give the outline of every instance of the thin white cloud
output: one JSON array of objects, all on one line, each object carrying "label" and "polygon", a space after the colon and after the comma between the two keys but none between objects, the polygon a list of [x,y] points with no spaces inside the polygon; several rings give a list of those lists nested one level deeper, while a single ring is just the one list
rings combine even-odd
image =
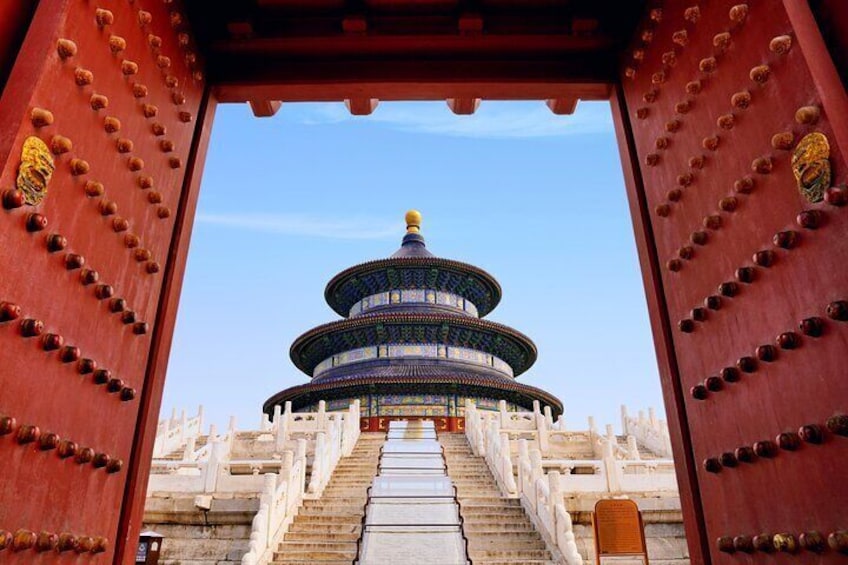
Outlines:
[{"label": "thin white cloud", "polygon": [[543,102],[499,102],[483,101],[475,114],[464,116],[454,115],[444,102],[412,103],[381,103],[371,116],[351,116],[342,103],[290,105],[285,114],[287,118],[306,125],[321,125],[357,121],[369,121],[383,124],[390,128],[407,132],[460,137],[506,139],[582,135],[596,133],[612,133],[613,128],[609,106],[606,102],[581,102],[573,115],[554,115]]},{"label": "thin white cloud", "polygon": [[372,218],[356,218],[342,219],[324,218],[295,214],[242,214],[234,213],[220,214],[199,212],[196,219],[199,223],[228,228],[261,232],[281,235],[353,240],[395,237],[403,231],[402,226],[395,222],[380,221]]}]

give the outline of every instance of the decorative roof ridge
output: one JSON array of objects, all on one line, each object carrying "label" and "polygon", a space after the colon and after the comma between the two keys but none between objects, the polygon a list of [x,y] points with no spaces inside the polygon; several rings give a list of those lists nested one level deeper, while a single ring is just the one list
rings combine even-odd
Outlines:
[{"label": "decorative roof ridge", "polygon": [[394,323],[439,323],[495,332],[503,334],[520,342],[528,349],[530,358],[524,369],[520,370],[513,366],[516,376],[522,373],[535,363],[538,353],[535,343],[526,335],[519,331],[500,323],[473,317],[442,313],[379,312],[330,322],[312,328],[296,338],[290,348],[290,357],[295,366],[305,373],[310,374],[309,370],[300,363],[296,352],[308,346],[309,342],[320,337],[324,334],[380,324],[385,322]]}]

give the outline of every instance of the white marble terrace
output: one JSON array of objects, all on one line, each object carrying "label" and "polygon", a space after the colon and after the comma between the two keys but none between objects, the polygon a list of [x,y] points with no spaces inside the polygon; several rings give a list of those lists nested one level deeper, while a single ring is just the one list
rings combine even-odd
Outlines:
[{"label": "white marble terrace", "polygon": [[[510,413],[502,401],[499,411],[482,411],[469,402],[465,409],[466,436],[475,455],[483,456],[504,496],[518,499],[550,547],[555,547],[568,565],[582,565],[592,550],[586,546],[586,535],[578,524],[599,498],[634,498],[642,511],[679,515],[680,507],[667,427],[652,411],[632,416],[622,407],[622,434],[617,435],[610,424],[601,432],[590,417],[588,429],[568,430],[562,416],[554,422],[549,409]],[[202,406],[193,417],[173,415],[159,424],[148,490],[148,500],[191,496],[198,508],[208,507],[214,497],[258,499],[258,512],[253,516],[248,552],[240,558],[242,565],[267,565],[273,558],[274,550],[306,499],[319,499],[340,459],[350,454],[359,438],[360,407],[357,402],[345,411],[327,413],[323,400],[315,413],[292,413],[290,404],[275,413],[273,422],[263,413],[258,430],[237,430],[234,419],[221,434],[212,425],[204,431]],[[454,524],[458,518],[452,500],[403,499],[399,496],[447,493],[450,485],[435,435],[411,440],[403,422],[393,422],[382,455],[380,476],[373,483],[372,496],[395,496],[372,501],[360,554],[363,564],[380,562],[379,547],[412,547],[424,538],[402,526],[404,512],[432,514],[433,523]],[[445,563],[464,563],[464,554],[456,553],[462,530],[447,525],[429,533],[446,538],[436,544],[426,543],[448,553],[438,556]],[[384,542],[406,536],[404,544]],[[406,467],[433,467],[428,470],[401,468]]]},{"label": "white marble terrace", "polygon": [[499,412],[477,410],[472,402],[465,405],[466,434],[475,454],[484,457],[505,496],[518,498],[547,542],[559,550],[568,565],[584,564],[576,541],[572,519],[575,512],[590,512],[599,498],[634,498],[642,511],[680,511],[679,498],[667,426],[650,410],[647,416],[641,411],[633,418],[622,405],[622,435],[615,435],[612,425],[607,425],[604,434],[598,431],[591,417],[588,430],[569,431],[562,416],[554,423],[548,406],[542,412],[536,402],[533,412],[509,412],[502,400]]}]

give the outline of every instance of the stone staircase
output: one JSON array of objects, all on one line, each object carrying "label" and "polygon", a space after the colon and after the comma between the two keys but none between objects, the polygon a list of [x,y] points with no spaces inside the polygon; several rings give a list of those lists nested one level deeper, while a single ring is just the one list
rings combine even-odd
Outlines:
[{"label": "stone staircase", "polygon": [[553,557],[517,499],[504,498],[484,459],[473,454],[465,434],[439,434],[439,441],[444,447],[449,475],[456,486],[461,507],[461,514],[464,520],[464,532],[468,540],[468,554],[474,564],[501,565],[511,564],[518,565],[554,564]]},{"label": "stone staircase", "polygon": [[[159,459],[178,461],[182,460],[186,449],[186,445],[184,442],[180,447],[163,456],[158,458]],[[196,451],[203,447],[207,444],[209,436],[207,435],[199,435],[196,439],[194,451]]]},{"label": "stone staircase", "polygon": [[[666,458],[653,452],[652,450],[645,446],[640,444],[639,446],[639,455],[642,460],[650,460],[663,459]],[[616,435],[616,443],[624,452],[628,451],[627,435]]]},{"label": "stone staircase", "polygon": [[385,440],[385,433],[362,433],[351,455],[340,460],[319,500],[306,500],[288,530],[274,555],[273,565],[291,565],[309,563],[325,565],[350,565],[357,556],[357,541],[360,536],[363,512],[367,497],[367,490],[377,472],[380,449]]}]

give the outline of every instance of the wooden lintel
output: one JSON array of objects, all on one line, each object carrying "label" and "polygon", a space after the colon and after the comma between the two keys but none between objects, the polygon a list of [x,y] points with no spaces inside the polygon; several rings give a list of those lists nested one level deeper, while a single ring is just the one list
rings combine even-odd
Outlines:
[{"label": "wooden lintel", "polygon": [[283,102],[279,100],[250,100],[249,104],[255,117],[270,117],[276,114]]},{"label": "wooden lintel", "polygon": [[[403,35],[389,36],[347,33],[332,36],[279,37],[265,37],[246,40],[217,40],[210,45],[212,54],[246,54],[293,57],[298,56],[321,57],[379,56],[388,53],[398,56],[451,54],[456,57],[471,54],[494,56],[508,53],[511,57],[524,56],[550,56],[580,53],[595,53],[615,48],[615,43],[612,37],[599,34],[584,36],[565,33],[555,34],[505,34],[497,35],[475,34],[437,35]],[[345,18],[352,25],[353,20]]]},{"label": "wooden lintel", "polygon": [[220,82],[213,87],[220,102],[227,103],[250,101],[273,100],[288,102],[342,102],[349,99],[366,99],[373,98],[383,101],[435,101],[453,98],[484,98],[488,100],[542,100],[568,98],[587,100],[609,100],[610,83],[573,83],[538,81],[495,82],[483,81],[452,82],[446,81],[415,82],[399,81],[363,81],[352,83],[346,80],[328,81],[304,80],[294,83],[275,80],[261,83],[255,81],[243,82]]}]

